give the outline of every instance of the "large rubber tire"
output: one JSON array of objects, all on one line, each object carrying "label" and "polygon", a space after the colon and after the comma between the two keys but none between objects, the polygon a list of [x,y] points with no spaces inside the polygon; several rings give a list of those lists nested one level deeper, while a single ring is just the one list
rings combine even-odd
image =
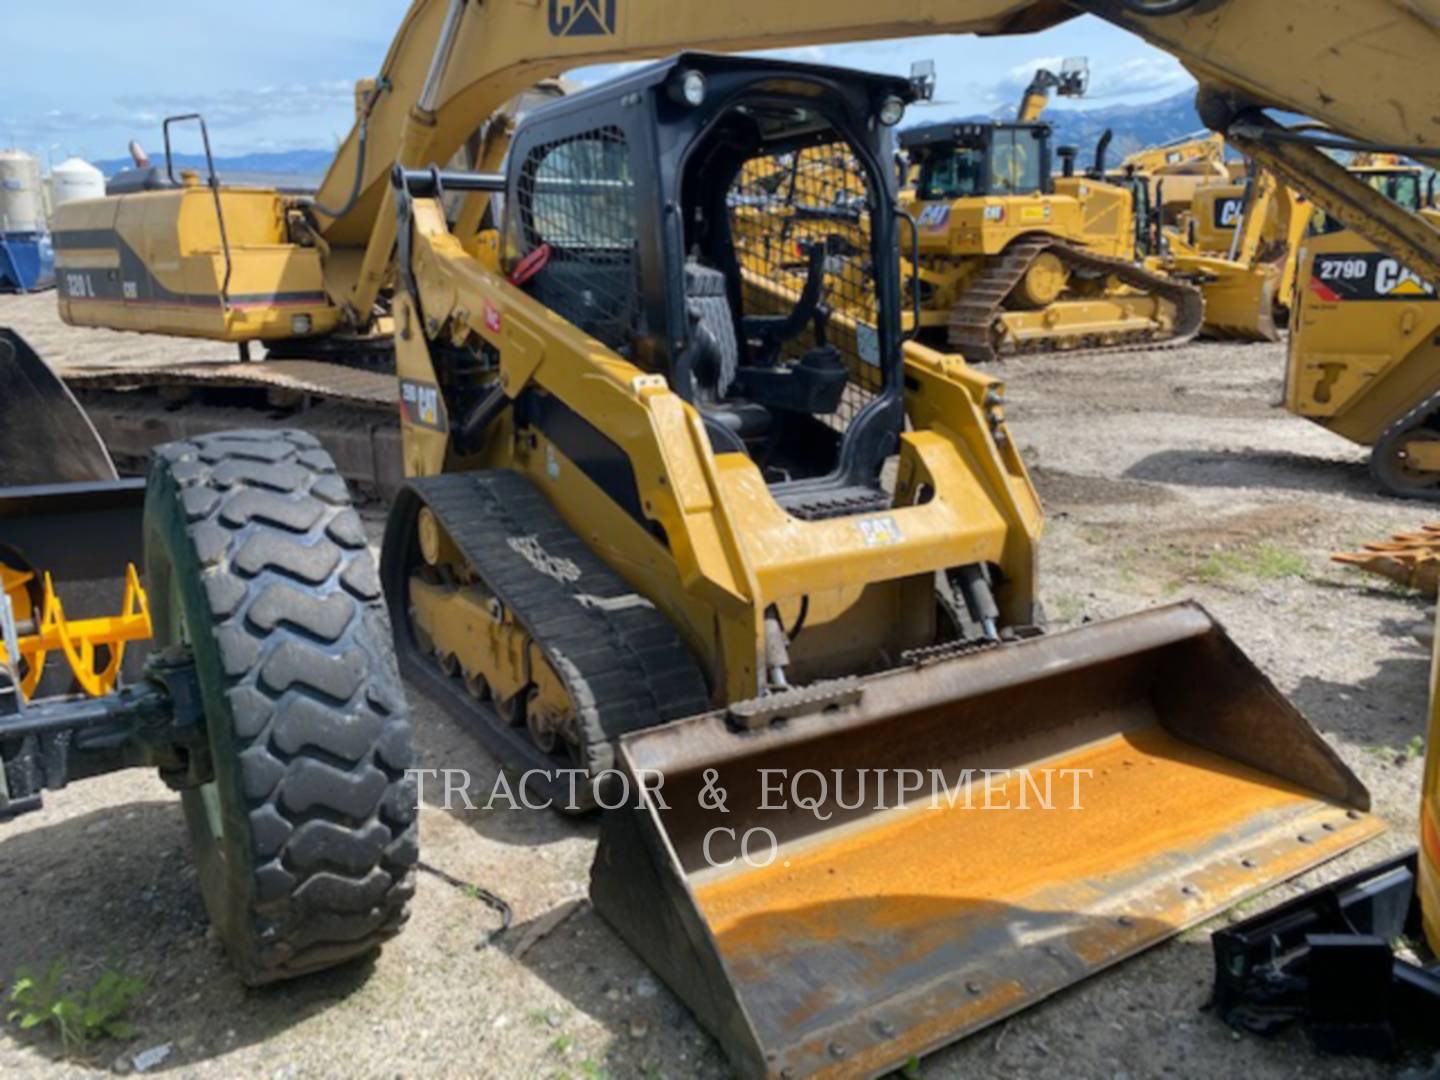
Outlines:
[{"label": "large rubber tire", "polygon": [[214,928],[245,983],[257,985],[302,975],[367,954],[401,928],[413,890],[418,849],[410,722],[374,561],[342,478],[317,441],[305,433],[256,431],[216,434],[157,448],[151,465],[145,511],[146,570],[157,649],[188,641],[198,668],[213,781],[181,794],[202,891]]}]

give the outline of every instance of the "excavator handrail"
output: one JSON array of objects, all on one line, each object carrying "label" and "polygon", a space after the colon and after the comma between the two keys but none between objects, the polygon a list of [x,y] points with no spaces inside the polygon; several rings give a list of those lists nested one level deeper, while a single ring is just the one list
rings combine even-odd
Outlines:
[{"label": "excavator handrail", "polygon": [[198,112],[167,117],[163,123],[163,132],[167,177],[172,185],[180,186],[174,175],[171,137],[170,132],[173,124],[191,121],[197,122],[200,128],[207,163],[208,177],[207,184],[211,190],[214,202],[225,263],[225,274],[221,286],[219,298],[222,308],[229,309],[229,290],[233,274],[233,261],[223,209],[218,175],[216,171],[207,125],[202,114]]}]

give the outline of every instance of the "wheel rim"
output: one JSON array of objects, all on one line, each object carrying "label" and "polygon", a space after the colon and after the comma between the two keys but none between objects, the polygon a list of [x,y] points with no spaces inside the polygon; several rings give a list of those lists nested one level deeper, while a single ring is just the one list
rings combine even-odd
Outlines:
[{"label": "wheel rim", "polygon": [[[191,647],[193,643],[183,600],[177,578],[172,567],[167,600],[169,626],[172,640],[162,643],[166,645]],[[213,779],[197,788],[215,849],[223,860],[224,847],[222,842],[225,834],[218,782]]]}]

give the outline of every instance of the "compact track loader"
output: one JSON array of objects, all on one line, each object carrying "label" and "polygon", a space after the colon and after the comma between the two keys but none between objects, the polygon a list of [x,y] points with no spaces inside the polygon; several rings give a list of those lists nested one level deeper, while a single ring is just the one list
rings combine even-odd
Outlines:
[{"label": "compact track loader", "polygon": [[[575,800],[633,807],[607,814],[592,887],[598,909],[661,972],[749,1075],[872,1075],[1040,998],[1375,832],[1362,787],[1201,610],[1183,606],[1062,635],[1034,637],[1039,509],[1005,421],[1003,384],[902,336],[905,302],[897,254],[906,241],[881,127],[903,113],[907,84],[827,69],[689,55],[536,113],[515,133],[503,175],[438,171],[511,96],[567,66],[653,58],[683,47],[741,50],[923,34],[1031,32],[1090,11],[1177,55],[1197,77],[1205,124],[1421,273],[1440,278],[1440,236],[1267,116],[1267,107],[1307,113],[1354,140],[1436,146],[1435,24],[1414,0],[1032,0],[911,0],[902,9],[856,0],[818,4],[416,0],[324,185],[313,197],[266,191],[253,244],[217,240],[190,244],[176,205],[139,230],[147,273],[186,253],[184,286],[157,302],[224,308],[234,259],[276,260],[248,298],[258,325],[286,300],[277,268],[317,255],[325,306],[349,336],[393,325],[408,484],[389,523],[383,574],[405,666],[545,791],[563,766],[590,778]],[[864,262],[810,238],[781,252],[800,265],[780,276],[757,273],[739,241],[746,161],[831,146],[861,178]],[[89,301],[90,273],[140,291],[106,200],[61,282],[66,299]],[[1092,782],[1086,818],[1013,807],[1050,764]],[[885,797],[816,798],[808,766],[885,771]],[[859,295],[846,297],[833,282],[857,261]],[[910,785],[930,770],[937,807]],[[1012,809],[967,816],[989,796]]]},{"label": "compact track loader", "polygon": [[972,364],[1025,353],[1185,342],[1200,330],[1203,304],[1198,289],[1137,263],[1137,221],[1133,190],[1104,180],[1103,151],[1091,177],[1074,176],[1072,156],[1061,179],[1052,176],[1051,129],[1044,123],[951,123],[912,128],[900,133],[900,144],[920,171],[912,196],[901,203],[916,222],[916,268],[909,286],[915,296],[921,340],[958,349]]},{"label": "compact track loader", "polygon": [[[1285,396],[1286,409],[1370,449],[1370,473],[1378,486],[1393,496],[1440,499],[1440,363],[1435,342],[1440,331],[1440,308],[1434,279],[1384,252],[1330,215],[1317,214],[1311,234],[1297,250],[1296,309],[1289,342]],[[1413,168],[1359,169],[1359,175],[1422,222],[1440,224],[1440,212],[1426,206],[1421,171]]]},{"label": "compact track loader", "polygon": [[[395,304],[407,471],[387,528],[382,571],[405,671],[523,776],[530,796],[576,810],[607,806],[590,888],[597,910],[676,991],[747,1076],[874,1075],[1020,1009],[1376,832],[1363,787],[1203,611],[1187,604],[1051,637],[1043,634],[1034,567],[1041,513],[1004,419],[1002,383],[901,336],[900,223],[884,130],[916,92],[907,81],[787,62],[686,53],[544,107],[517,127],[504,174],[395,170],[401,288]],[[771,178],[803,154],[832,185],[813,204],[849,214],[843,253],[784,215],[753,214]],[[504,197],[497,269],[470,257],[448,227],[445,199],[484,193]],[[1047,809],[1028,787],[1080,779],[1080,810]],[[752,256],[769,249],[804,266],[764,274]]]},{"label": "compact track loader", "polygon": [[371,952],[404,924],[417,855],[409,722],[373,558],[336,468],[312,436],[295,432],[232,432],[161,447],[145,480],[120,480],[89,422],[59,381],[16,333],[0,330],[0,822],[42,808],[43,793],[123,768],[152,767],[180,795],[211,923],[245,982],[260,984],[316,971]]}]

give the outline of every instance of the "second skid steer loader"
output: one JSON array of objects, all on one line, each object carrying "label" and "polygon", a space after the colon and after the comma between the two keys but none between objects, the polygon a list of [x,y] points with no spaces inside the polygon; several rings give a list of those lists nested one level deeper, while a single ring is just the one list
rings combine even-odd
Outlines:
[{"label": "second skid steer loader", "polygon": [[[590,887],[597,910],[678,993],[746,1076],[875,1075],[1015,1011],[1376,833],[1364,787],[1202,610],[1186,604],[1053,636],[1043,635],[1035,569],[1042,514],[1005,420],[1002,382],[901,337],[900,222],[885,133],[914,95],[906,81],[790,62],[686,53],[544,107],[519,125],[504,175],[395,169],[399,278],[395,317],[408,483],[388,521],[382,573],[407,673],[479,733],[539,799],[608,807]],[[845,208],[849,251],[833,252],[818,225],[794,251],[791,216],[756,214],[755,181],[803,152],[821,158]],[[499,270],[470,256],[446,223],[447,196],[503,195]],[[804,264],[798,279],[761,273],[750,256],[769,247]]]}]

